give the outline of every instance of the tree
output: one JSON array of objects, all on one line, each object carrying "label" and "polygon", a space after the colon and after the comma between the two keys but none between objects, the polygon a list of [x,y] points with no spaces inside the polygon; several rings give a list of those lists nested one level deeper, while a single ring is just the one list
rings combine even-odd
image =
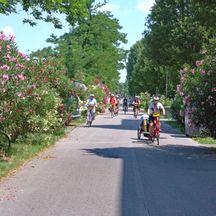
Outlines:
[{"label": "tree", "polygon": [[59,14],[63,14],[66,16],[66,20],[69,24],[73,25],[77,22],[78,22],[85,17],[86,17],[87,13],[87,3],[91,0],[64,0],[66,1],[58,0],[48,0],[44,1],[40,0],[24,0],[26,1],[19,0],[16,0],[12,1],[1,1],[0,4],[0,13],[2,13],[8,15],[11,13],[18,13],[20,9],[28,13],[29,18],[23,20],[24,23],[28,23],[32,26],[36,25],[37,24],[37,20],[42,20],[46,22],[51,22],[57,28],[62,28],[62,24],[59,19],[56,15]]},{"label": "tree", "polygon": [[123,62],[125,58],[125,51],[120,47],[122,43],[126,43],[126,35],[120,32],[121,27],[116,19],[109,13],[100,12],[96,10],[94,5],[92,0],[88,6],[88,17],[84,20],[76,27],[72,29],[70,33],[65,34],[57,40],[53,40],[57,44],[57,48],[63,57],[65,55],[65,61],[67,65],[70,78],[83,79],[84,82],[88,82],[94,78],[99,79],[106,83],[111,90],[114,90],[117,86],[119,78],[119,70],[124,68]]},{"label": "tree", "polygon": [[[147,21],[146,25],[148,28],[144,33],[144,49],[142,49],[139,60],[133,65],[133,79],[138,80],[135,84],[136,88],[141,89],[137,86],[149,86],[149,91],[153,91],[148,83],[152,82],[151,77],[147,75],[151,73],[153,76],[158,78],[154,82],[158,89],[162,90],[166,85],[166,94],[172,96],[175,94],[175,87],[178,82],[180,77],[178,72],[182,65],[186,63],[193,66],[195,61],[200,58],[203,45],[208,44],[210,39],[215,37],[216,30],[215,26],[216,8],[216,2],[214,1],[188,0],[190,1],[182,0],[171,1],[169,0],[156,0],[156,3],[153,7]],[[140,54],[140,49],[136,51]],[[148,80],[144,78],[148,76]],[[129,83],[130,88],[133,87]],[[130,80],[132,76],[129,76]],[[207,20],[208,17],[209,23]]]}]

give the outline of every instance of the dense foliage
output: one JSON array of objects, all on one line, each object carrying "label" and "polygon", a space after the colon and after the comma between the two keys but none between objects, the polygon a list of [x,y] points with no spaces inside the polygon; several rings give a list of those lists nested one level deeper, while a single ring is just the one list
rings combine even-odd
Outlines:
[{"label": "dense foliage", "polygon": [[190,120],[189,124],[195,123],[196,125],[200,126],[209,130],[211,136],[216,137],[216,131],[215,127],[216,115],[216,64],[215,60],[216,58],[216,41],[214,40],[208,48],[202,52],[204,52],[203,57],[201,60],[196,61],[196,66],[192,68],[189,66],[185,66],[183,70],[181,70],[181,81],[177,88],[179,94],[183,100],[183,104],[187,107],[189,107],[189,111],[188,115],[190,116]]},{"label": "dense foliage", "polygon": [[0,116],[1,128],[9,134],[13,140],[20,135],[30,132],[51,132],[62,124],[62,119],[58,112],[58,108],[60,105],[68,97],[70,88],[70,82],[66,75],[66,68],[57,61],[59,60],[49,59],[41,61],[30,60],[26,55],[18,51],[14,41],[14,36],[7,36],[0,32],[0,92],[1,90],[0,99]]},{"label": "dense foliage", "polygon": [[196,60],[201,59],[200,51],[204,45],[209,43],[209,39],[214,38],[216,29],[215,27],[216,7],[216,3],[212,1],[208,2],[199,0],[182,1],[182,0],[173,1],[165,0],[157,0],[150,13],[146,25],[148,29],[144,31],[144,35],[143,39],[139,41],[131,48],[127,65],[127,67],[130,93],[136,93],[148,91],[152,94],[158,92],[172,98],[175,93],[176,86],[179,82],[180,77],[178,72],[182,66],[186,63],[192,66]]}]

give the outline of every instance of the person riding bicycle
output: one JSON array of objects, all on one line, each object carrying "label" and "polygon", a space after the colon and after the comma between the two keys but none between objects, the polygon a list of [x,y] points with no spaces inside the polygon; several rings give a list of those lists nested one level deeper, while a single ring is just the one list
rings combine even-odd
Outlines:
[{"label": "person riding bicycle", "polygon": [[87,101],[86,104],[87,112],[87,116],[88,116],[90,111],[92,115],[93,117],[93,121],[95,118],[95,114],[97,106],[97,100],[95,98],[94,94],[90,94],[90,96]]},{"label": "person riding bicycle", "polygon": [[140,100],[139,96],[135,96],[133,103],[132,101],[133,108],[133,112],[135,112],[136,107],[137,108],[139,112],[140,108]]},{"label": "person riding bicycle", "polygon": [[114,111],[116,105],[116,101],[117,102],[115,97],[114,94],[111,94],[108,102],[109,102],[110,106],[109,110],[111,111],[112,109]]},{"label": "person riding bicycle", "polygon": [[153,114],[155,112],[161,112],[161,110],[164,116],[165,114],[165,110],[163,105],[161,105],[163,104],[159,102],[159,98],[158,96],[154,96],[153,99],[153,100],[149,105],[147,113],[148,113],[149,117],[149,130],[150,136],[149,135],[150,140],[153,134],[153,129],[155,121],[155,119],[158,117],[154,117]]},{"label": "person riding bicycle", "polygon": [[128,101],[127,97],[124,97],[123,102],[123,109],[128,110]]}]

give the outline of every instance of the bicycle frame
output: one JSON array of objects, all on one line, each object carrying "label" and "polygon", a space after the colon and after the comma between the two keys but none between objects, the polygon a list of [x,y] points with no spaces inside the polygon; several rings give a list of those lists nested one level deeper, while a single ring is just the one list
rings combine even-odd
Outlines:
[{"label": "bicycle frame", "polygon": [[134,117],[137,118],[139,112],[139,108],[138,105],[134,105]]},{"label": "bicycle frame", "polygon": [[153,126],[153,142],[155,138],[157,139],[157,143],[159,146],[159,140],[160,132],[160,128],[159,117],[157,117],[154,119]]},{"label": "bicycle frame", "polygon": [[93,119],[94,115],[93,117],[93,112],[90,108],[90,110],[87,110],[87,123],[90,127],[92,124]]},{"label": "bicycle frame", "polygon": [[111,117],[114,117],[114,115],[116,107],[114,104],[111,104],[110,109],[109,107],[110,114],[111,112]]}]

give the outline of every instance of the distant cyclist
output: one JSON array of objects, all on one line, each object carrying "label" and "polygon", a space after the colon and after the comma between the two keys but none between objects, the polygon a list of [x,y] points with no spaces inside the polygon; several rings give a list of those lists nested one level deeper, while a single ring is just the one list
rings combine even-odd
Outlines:
[{"label": "distant cyclist", "polygon": [[95,115],[97,104],[97,100],[95,98],[94,94],[90,94],[90,96],[87,101],[86,104],[87,112],[87,116],[88,116],[90,111],[92,115],[93,116],[93,120],[95,119]]},{"label": "distant cyclist", "polygon": [[134,100],[132,104],[133,106],[133,110],[135,118],[137,117],[138,113],[140,110],[140,101],[139,96],[135,96]]},{"label": "distant cyclist", "polygon": [[123,108],[124,112],[127,112],[128,110],[128,101],[127,97],[124,97],[123,102]]},{"label": "distant cyclist", "polygon": [[109,102],[110,105],[109,110],[114,112],[116,105],[116,101],[117,103],[116,96],[115,98],[114,94],[111,94],[108,102]]}]

